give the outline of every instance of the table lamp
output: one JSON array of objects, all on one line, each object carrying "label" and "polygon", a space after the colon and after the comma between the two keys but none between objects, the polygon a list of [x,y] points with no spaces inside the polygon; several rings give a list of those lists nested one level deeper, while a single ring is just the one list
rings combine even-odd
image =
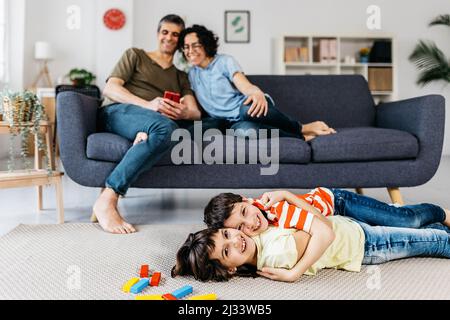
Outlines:
[{"label": "table lamp", "polygon": [[52,60],[53,56],[51,45],[47,42],[41,41],[35,42],[35,49],[34,56],[35,60],[39,61],[42,65],[38,75],[33,83],[32,87],[35,88],[42,77],[44,78],[48,87],[53,87],[53,83],[49,73],[48,67],[47,65],[48,61]]}]

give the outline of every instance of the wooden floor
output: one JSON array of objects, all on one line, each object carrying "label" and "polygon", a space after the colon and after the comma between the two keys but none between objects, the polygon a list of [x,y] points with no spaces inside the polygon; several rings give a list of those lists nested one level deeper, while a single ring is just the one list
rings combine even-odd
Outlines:
[{"label": "wooden floor", "polygon": [[[210,198],[225,190],[204,190],[182,189],[175,190],[165,189],[130,189],[126,197],[120,200],[119,209],[126,220],[134,224],[187,224],[202,223],[204,207]],[[54,187],[45,187],[43,201],[44,210],[39,213],[36,208],[36,188],[30,187],[28,188],[0,189],[0,235],[7,233],[19,224],[51,224],[57,222],[55,195]],[[444,157],[436,174],[427,184],[417,187],[400,189],[404,200],[406,204],[429,202],[450,208],[450,157]],[[63,180],[65,219],[66,223],[75,222],[89,222],[92,206],[100,191],[100,188],[88,188],[77,185],[65,174]],[[364,189],[365,194],[382,201],[389,202],[388,192],[383,188],[378,189]],[[261,194],[263,190],[232,190],[230,191],[254,197]],[[302,192],[306,190],[293,189],[294,192]],[[6,164],[0,162],[0,168],[4,168]]]}]

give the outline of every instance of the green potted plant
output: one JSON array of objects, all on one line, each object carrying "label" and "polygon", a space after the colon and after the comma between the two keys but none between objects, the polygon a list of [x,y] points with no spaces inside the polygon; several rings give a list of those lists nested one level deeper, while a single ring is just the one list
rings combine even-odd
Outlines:
[{"label": "green potted plant", "polygon": [[67,75],[72,82],[73,85],[79,87],[89,85],[91,84],[93,80],[95,80],[96,76],[92,73],[84,69],[80,69],[74,68],[69,71],[68,75]]},{"label": "green potted plant", "polygon": [[[414,63],[420,72],[417,83],[422,86],[434,81],[444,81],[450,84],[450,62],[443,52],[438,48],[434,42],[419,40],[419,42],[409,57],[409,60]],[[450,14],[442,15],[437,17],[429,23],[429,26],[439,25],[450,26]]]},{"label": "green potted plant", "polygon": [[[21,140],[20,151],[20,155],[23,160],[24,166],[28,169],[32,166],[28,158],[29,153],[28,148],[29,137],[31,133],[37,137],[37,142],[38,150],[42,151],[47,163],[48,156],[47,151],[47,146],[41,130],[40,123],[42,121],[48,120],[44,107],[33,91],[15,92],[5,91],[0,94],[2,108],[3,120],[7,121],[10,129],[10,140],[9,153],[8,170],[11,171],[15,169],[15,158],[14,141],[15,137],[19,136]],[[51,169],[48,165],[47,170],[51,174]]]}]

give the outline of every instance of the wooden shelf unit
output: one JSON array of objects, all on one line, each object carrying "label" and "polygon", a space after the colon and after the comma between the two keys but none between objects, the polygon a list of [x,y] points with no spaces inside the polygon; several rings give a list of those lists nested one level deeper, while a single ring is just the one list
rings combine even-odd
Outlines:
[{"label": "wooden shelf unit", "polygon": [[[397,100],[397,78],[396,45],[395,38],[391,35],[331,35],[327,34],[323,35],[310,35],[288,35],[282,36],[277,46],[278,53],[274,55],[275,59],[275,74],[282,74],[358,74],[362,75],[368,81],[371,88],[371,92],[376,102]],[[359,50],[364,47],[371,48],[375,40],[383,40],[391,43],[391,54],[392,61],[388,63],[360,62],[358,54]],[[331,40],[335,42],[335,60],[319,62],[320,54],[317,50],[321,39]],[[378,74],[380,78],[374,79],[374,74]],[[304,52],[301,59],[300,51]],[[333,52],[332,48],[329,52]]]}]

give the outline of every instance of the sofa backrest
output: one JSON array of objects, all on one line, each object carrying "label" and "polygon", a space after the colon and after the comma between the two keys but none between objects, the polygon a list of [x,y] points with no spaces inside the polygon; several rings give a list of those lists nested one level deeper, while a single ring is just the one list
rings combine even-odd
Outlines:
[{"label": "sofa backrest", "polygon": [[321,120],[333,127],[338,128],[348,127],[371,126],[375,126],[375,106],[366,79],[360,75],[249,75],[249,80],[271,96],[275,101],[276,107],[291,117],[304,123]]}]

